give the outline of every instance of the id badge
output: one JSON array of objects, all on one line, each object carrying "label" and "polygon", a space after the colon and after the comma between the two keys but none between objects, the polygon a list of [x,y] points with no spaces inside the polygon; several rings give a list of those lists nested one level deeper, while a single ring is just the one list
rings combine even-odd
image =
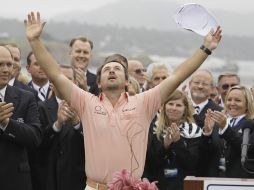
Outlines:
[{"label": "id badge", "polygon": [[167,178],[173,178],[177,177],[178,172],[177,168],[172,168],[170,169],[166,168],[168,169],[164,169],[164,176]]}]

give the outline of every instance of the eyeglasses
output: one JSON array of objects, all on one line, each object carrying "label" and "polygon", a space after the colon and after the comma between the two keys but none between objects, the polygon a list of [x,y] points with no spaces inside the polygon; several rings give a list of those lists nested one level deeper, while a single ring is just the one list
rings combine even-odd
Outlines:
[{"label": "eyeglasses", "polygon": [[204,82],[200,81],[192,81],[192,83],[196,86],[202,85],[203,87],[207,87],[211,85],[211,83]]},{"label": "eyeglasses", "polygon": [[212,93],[210,94],[210,98],[214,98],[219,94]]},{"label": "eyeglasses", "polygon": [[133,71],[137,74],[140,74],[147,71],[145,70],[147,69],[137,69]]},{"label": "eyeglasses", "polygon": [[237,84],[223,84],[222,86],[221,84],[221,87],[223,90],[227,90],[232,87],[235,86],[239,85]]},{"label": "eyeglasses", "polygon": [[163,77],[154,77],[154,79],[153,80],[155,81],[164,80],[168,77],[165,76],[161,76]]}]

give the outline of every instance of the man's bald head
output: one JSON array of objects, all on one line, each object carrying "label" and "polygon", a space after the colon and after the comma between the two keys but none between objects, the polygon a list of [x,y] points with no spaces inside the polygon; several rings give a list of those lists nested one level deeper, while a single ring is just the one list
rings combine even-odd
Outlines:
[{"label": "man's bald head", "polygon": [[0,89],[4,88],[8,83],[11,77],[12,72],[13,68],[13,58],[11,53],[9,49],[3,46],[0,46]]}]

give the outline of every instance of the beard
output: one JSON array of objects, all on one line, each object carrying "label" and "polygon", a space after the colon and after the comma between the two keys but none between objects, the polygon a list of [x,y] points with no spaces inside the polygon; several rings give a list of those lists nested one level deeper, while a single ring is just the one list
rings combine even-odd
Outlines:
[{"label": "beard", "polygon": [[106,90],[115,90],[119,89],[119,85],[115,84],[113,84],[108,86],[107,85]]},{"label": "beard", "polygon": [[202,99],[207,99],[208,97],[205,93],[201,92],[197,92],[195,91],[191,93],[192,98],[199,99],[204,100]]}]

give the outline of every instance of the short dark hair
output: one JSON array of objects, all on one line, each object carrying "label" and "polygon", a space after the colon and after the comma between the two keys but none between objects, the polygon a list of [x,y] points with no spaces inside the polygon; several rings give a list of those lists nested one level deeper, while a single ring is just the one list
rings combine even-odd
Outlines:
[{"label": "short dark hair", "polygon": [[236,77],[239,83],[240,83],[240,77],[235,73],[230,72],[226,72],[221,74],[218,76],[218,82],[216,83],[220,84],[219,83],[223,77]]},{"label": "short dark hair", "polygon": [[[120,64],[121,64],[124,69],[125,77],[126,80],[128,80],[128,62],[127,58],[123,56],[120,54],[115,54],[111,55],[105,58],[104,62],[103,63],[97,70],[96,79],[97,79],[97,83],[98,85],[101,81],[101,72],[103,67],[107,64],[111,62],[116,62]],[[125,90],[126,91],[128,91],[128,87],[126,85]]]},{"label": "short dark hair", "polygon": [[128,62],[127,58],[120,54],[113,54],[105,58],[104,63],[105,64],[111,62],[117,62],[121,64],[121,65],[127,69],[128,69]]},{"label": "short dark hair", "polygon": [[30,51],[27,56],[27,65],[30,65],[31,63],[31,56],[34,54],[32,53],[34,52]]},{"label": "short dark hair", "polygon": [[78,40],[82,41],[83,42],[88,42],[90,45],[92,51],[93,47],[93,42],[85,37],[79,36],[81,37],[77,37],[72,39],[71,40],[69,44],[69,47],[72,47],[74,43]]}]

